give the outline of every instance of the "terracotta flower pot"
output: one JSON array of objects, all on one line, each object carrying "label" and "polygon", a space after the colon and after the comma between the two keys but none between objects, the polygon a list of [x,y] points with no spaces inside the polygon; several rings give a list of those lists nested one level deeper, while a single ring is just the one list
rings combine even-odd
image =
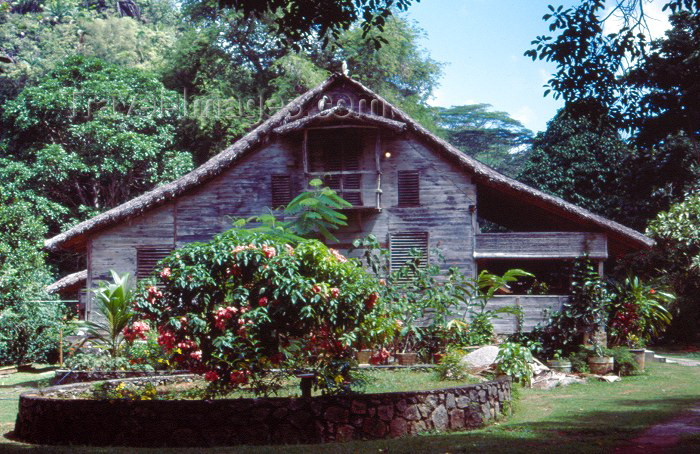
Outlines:
[{"label": "terracotta flower pot", "polygon": [[601,375],[605,375],[613,372],[614,368],[614,357],[588,357],[588,363],[591,373]]},{"label": "terracotta flower pot", "polygon": [[408,352],[406,353],[396,353],[395,356],[400,366],[401,365],[413,365],[417,363],[418,355],[414,352]]},{"label": "terracotta flower pot", "polygon": [[356,358],[359,364],[369,364],[369,360],[371,356],[373,350],[365,349],[357,352],[356,353]]}]

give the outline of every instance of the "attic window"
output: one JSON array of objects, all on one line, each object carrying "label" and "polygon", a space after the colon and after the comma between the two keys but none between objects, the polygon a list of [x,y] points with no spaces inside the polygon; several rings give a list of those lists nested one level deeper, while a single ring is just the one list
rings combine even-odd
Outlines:
[{"label": "attic window", "polygon": [[173,251],[173,247],[163,246],[155,246],[153,247],[139,247],[137,250],[137,271],[136,275],[138,280],[144,279],[150,277],[159,261],[166,257]]},{"label": "attic window", "polygon": [[420,201],[419,172],[414,170],[407,171],[398,171],[398,205],[401,207],[412,207],[420,205]]},{"label": "attic window", "polygon": [[309,147],[311,154],[311,172],[321,177],[325,184],[354,206],[362,206],[362,162],[363,142],[359,132],[355,129],[350,128],[346,129],[318,130],[309,135]]},{"label": "attic window", "polygon": [[410,261],[414,259],[412,252],[420,253],[419,267],[424,269],[427,265],[429,260],[428,251],[429,240],[428,232],[397,232],[390,235],[390,264],[392,272],[397,271],[407,264]]},{"label": "attic window", "polygon": [[290,175],[272,175],[271,180],[272,208],[275,209],[282,207],[286,207],[292,199],[291,180]]}]

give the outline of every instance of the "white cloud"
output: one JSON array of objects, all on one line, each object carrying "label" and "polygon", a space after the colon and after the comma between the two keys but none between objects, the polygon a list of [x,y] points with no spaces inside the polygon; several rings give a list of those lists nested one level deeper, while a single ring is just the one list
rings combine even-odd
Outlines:
[{"label": "white cloud", "polygon": [[534,110],[528,106],[522,106],[512,114],[512,118],[513,118],[519,121],[529,129],[537,129],[535,123],[537,123],[536,114]]}]

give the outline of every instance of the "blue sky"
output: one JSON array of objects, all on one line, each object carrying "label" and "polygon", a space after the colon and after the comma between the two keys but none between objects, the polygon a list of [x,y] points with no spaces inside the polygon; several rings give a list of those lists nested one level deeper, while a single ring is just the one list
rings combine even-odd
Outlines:
[{"label": "blue sky", "polygon": [[445,106],[480,103],[492,104],[495,110],[505,111],[535,132],[545,129],[547,122],[563,104],[549,96],[543,97],[544,86],[555,66],[538,61],[534,62],[523,55],[535,37],[547,33],[547,25],[541,18],[547,11],[548,0],[423,0],[412,5],[407,14],[428,34],[422,44],[435,60],[445,63],[443,76],[431,104]]},{"label": "blue sky", "polygon": [[[554,65],[532,60],[522,54],[530,48],[530,43],[537,35],[548,34],[548,26],[541,17],[548,12],[547,4],[574,6],[578,0],[422,0],[411,6],[407,13],[427,34],[422,44],[434,59],[445,64],[440,85],[430,103],[434,105],[445,106],[481,103],[491,104],[495,110],[505,111],[534,132],[545,130],[547,123],[564,103],[550,97],[543,97],[544,85],[555,69]],[[668,0],[646,0],[645,12],[651,16],[648,33],[653,38],[661,37],[670,24],[661,9]],[[605,23],[605,32],[612,32],[622,24],[614,19]]]}]

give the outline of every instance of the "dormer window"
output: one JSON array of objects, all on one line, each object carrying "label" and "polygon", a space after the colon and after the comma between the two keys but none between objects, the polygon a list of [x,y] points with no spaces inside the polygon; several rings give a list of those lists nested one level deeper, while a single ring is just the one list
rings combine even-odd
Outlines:
[{"label": "dormer window", "polygon": [[309,128],[306,132],[306,160],[305,167],[310,178],[321,178],[325,185],[335,190],[339,195],[352,204],[354,208],[379,207],[379,201],[378,195],[379,181],[378,159],[376,155],[379,151],[378,146],[379,132],[376,128],[366,127],[338,126],[340,127],[329,127]]}]

